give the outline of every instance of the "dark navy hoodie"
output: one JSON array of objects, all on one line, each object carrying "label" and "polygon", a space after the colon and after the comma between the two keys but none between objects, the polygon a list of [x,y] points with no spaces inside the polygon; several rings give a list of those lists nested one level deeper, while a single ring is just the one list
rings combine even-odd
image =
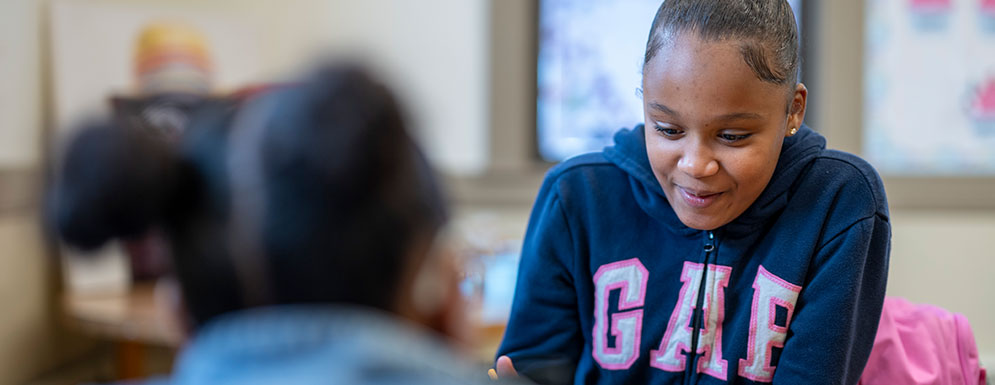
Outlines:
[{"label": "dark navy hoodie", "polygon": [[868,163],[853,155],[825,149],[825,139],[807,127],[786,139],[772,179],[755,202],[738,219],[710,232],[685,227],[671,207],[649,165],[641,126],[616,133],[614,146],[565,161],[548,172],[533,209],[526,234],[512,312],[498,355],[509,355],[520,373],[540,383],[611,384],[716,384],[721,383],[856,384],[873,344],[885,292],[890,242],[890,228],[886,198],[880,178]]}]

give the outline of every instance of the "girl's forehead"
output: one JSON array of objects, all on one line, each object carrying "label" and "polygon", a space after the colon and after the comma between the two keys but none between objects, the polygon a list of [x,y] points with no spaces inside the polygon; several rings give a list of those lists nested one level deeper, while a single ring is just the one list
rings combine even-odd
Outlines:
[{"label": "girl's forehead", "polygon": [[693,37],[680,37],[660,48],[660,53],[644,66],[643,96],[648,105],[663,104],[675,111],[697,111],[714,113],[719,110],[752,111],[765,111],[770,108],[784,108],[784,86],[762,81],[747,65],[736,41],[727,39],[715,41],[704,40]]},{"label": "girl's forehead", "polygon": [[748,78],[757,78],[744,60],[742,48],[745,41],[733,38],[721,39],[701,39],[696,33],[686,32],[677,35],[660,46],[658,54],[644,66],[644,77],[658,74],[662,71],[672,76],[689,77],[706,77],[713,76],[719,73]]}]

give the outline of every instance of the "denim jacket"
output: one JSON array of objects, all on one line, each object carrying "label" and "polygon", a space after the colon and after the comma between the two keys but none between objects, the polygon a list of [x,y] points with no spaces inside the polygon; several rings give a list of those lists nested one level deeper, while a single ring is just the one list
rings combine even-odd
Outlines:
[{"label": "denim jacket", "polygon": [[455,384],[488,383],[484,370],[468,365],[431,333],[375,310],[337,305],[288,305],[247,310],[224,316],[207,324],[182,352],[170,377],[151,381],[150,384],[173,384],[177,385],[212,384]]}]

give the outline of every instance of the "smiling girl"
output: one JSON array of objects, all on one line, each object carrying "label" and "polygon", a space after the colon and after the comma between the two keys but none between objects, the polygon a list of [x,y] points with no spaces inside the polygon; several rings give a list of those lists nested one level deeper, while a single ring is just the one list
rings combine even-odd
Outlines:
[{"label": "smiling girl", "polygon": [[668,0],[658,9],[647,43],[643,74],[644,124],[616,133],[614,146],[566,161],[550,170],[540,191],[526,233],[514,304],[496,367],[501,375],[521,374],[540,383],[693,383],[783,383],[787,384],[856,383],[870,353],[885,292],[890,236],[887,205],[880,177],[866,162],[852,155],[825,148],[825,138],[803,125],[808,90],[798,80],[798,36],[792,12],[786,0]]}]

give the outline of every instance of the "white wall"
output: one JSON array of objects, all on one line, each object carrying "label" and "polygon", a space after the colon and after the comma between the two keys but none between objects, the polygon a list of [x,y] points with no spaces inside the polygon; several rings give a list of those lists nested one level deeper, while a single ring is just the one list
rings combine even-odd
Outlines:
[{"label": "white wall", "polygon": [[[0,215],[0,303],[4,307],[0,314],[0,384],[21,383],[49,367],[58,360],[56,318],[52,303],[51,266],[45,258],[38,225],[34,215],[26,213],[15,215]],[[13,169],[21,170],[39,166],[40,155],[42,88],[40,18],[41,7],[35,0],[13,0],[0,2],[0,174]]]},{"label": "white wall", "polygon": [[488,107],[489,99],[489,0],[375,0],[353,1],[346,0],[240,1],[225,0],[215,3],[216,8],[225,6],[253,20],[265,30],[263,40],[267,73],[273,75],[290,73],[321,54],[350,58],[361,58],[388,83],[399,96],[421,143],[434,163],[449,174],[468,176],[480,174],[488,167],[489,153],[488,139],[490,124]]},{"label": "white wall", "polygon": [[[290,75],[321,55],[363,59],[399,96],[417,136],[433,161],[443,170],[454,175],[476,175],[485,171],[489,158],[488,133],[489,27],[489,0],[434,0],[412,1],[397,0],[331,1],[309,0],[276,1],[254,0],[217,0],[210,2],[187,0],[166,1],[162,0],[129,1],[119,0],[64,0],[59,2],[78,8],[103,9],[123,15],[147,15],[159,12],[166,16],[201,13],[206,21],[212,14],[224,17],[226,23],[237,22],[257,28],[258,33],[237,38],[253,40],[263,53],[258,65],[260,78]],[[65,83],[65,79],[56,79],[56,83]]]},{"label": "white wall", "polygon": [[335,2],[330,8],[324,36],[333,48],[359,52],[372,60],[400,95],[428,153],[444,170],[457,175],[473,175],[485,171],[489,158],[488,149],[489,117],[488,113],[489,77],[489,1],[483,0],[366,0]]},{"label": "white wall", "polygon": [[966,315],[971,323],[982,359],[991,372],[995,367],[995,300],[992,296],[995,292],[995,212],[989,211],[918,210],[901,209],[892,211],[892,247],[887,295],[906,297],[913,302],[930,303]]},{"label": "white wall", "polygon": [[0,3],[0,167],[28,167],[38,162],[40,151],[40,137],[41,57],[40,34],[41,28],[39,22],[40,9],[37,2],[32,0],[11,0]]}]

